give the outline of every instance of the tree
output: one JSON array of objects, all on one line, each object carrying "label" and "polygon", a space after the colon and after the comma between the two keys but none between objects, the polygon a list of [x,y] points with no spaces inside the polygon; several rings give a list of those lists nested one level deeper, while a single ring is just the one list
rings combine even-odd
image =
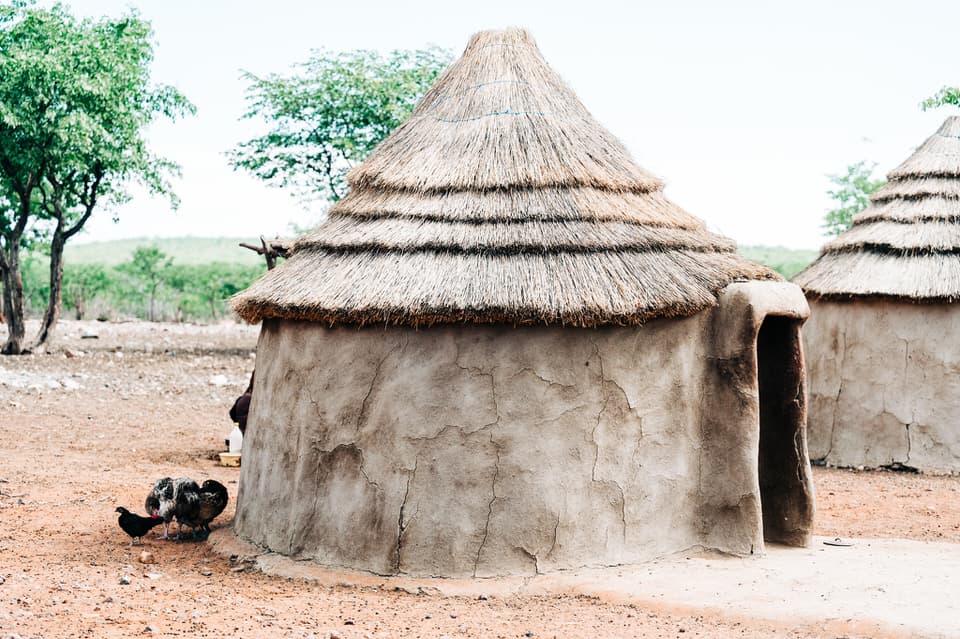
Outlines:
[{"label": "tree", "polygon": [[181,265],[171,270],[167,282],[174,289],[180,292],[179,310],[184,316],[201,317],[207,313],[215,322],[226,309],[226,299],[247,287],[264,272],[263,266],[248,266],[215,262],[201,265]]},{"label": "tree", "polygon": [[869,206],[871,194],[887,183],[884,179],[875,180],[871,178],[877,163],[861,162],[848,166],[845,174],[836,174],[828,176],[831,182],[838,188],[828,191],[828,195],[838,205],[826,213],[824,227],[828,235],[838,235],[849,229],[852,224],[853,216]]},{"label": "tree", "polygon": [[149,302],[148,311],[148,321],[155,321],[155,305],[158,290],[165,282],[172,269],[172,258],[167,256],[159,248],[155,247],[139,247],[134,250],[131,261],[122,266],[124,271],[131,276],[138,287],[139,291],[146,294]]},{"label": "tree", "polygon": [[921,109],[925,111],[931,109],[943,106],[951,105],[960,107],[960,87],[951,87],[945,86],[937,93],[921,102]]},{"label": "tree", "polygon": [[73,307],[76,319],[82,320],[86,312],[88,302],[94,298],[97,294],[108,289],[111,283],[106,269],[101,264],[80,264],[64,269],[64,291],[67,296],[68,305]]},{"label": "tree", "polygon": [[273,186],[291,187],[301,194],[337,201],[346,191],[345,175],[350,168],[364,159],[381,140],[408,117],[419,99],[451,59],[449,51],[433,47],[425,50],[394,51],[387,56],[364,50],[336,53],[316,51],[308,61],[295,67],[296,71],[288,76],[272,74],[262,78],[248,72],[242,76],[251,83],[247,90],[248,110],[244,118],[259,118],[271,124],[269,132],[239,145],[227,154],[234,169],[244,169]]},{"label": "tree", "polygon": [[194,108],[173,86],[154,86],[149,79],[153,54],[150,25],[134,13],[115,19],[76,19],[59,3],[46,10],[20,0],[0,8],[0,263],[9,336],[2,352],[12,354],[24,352],[23,292],[19,258],[28,229],[50,247],[50,289],[47,307],[34,345],[42,344],[52,335],[62,307],[63,247],[80,231],[96,209],[126,201],[130,184],[139,183],[153,193],[166,195],[176,204],[168,180],[180,167],[149,152],[144,135],[145,128],[159,117],[175,119]]}]

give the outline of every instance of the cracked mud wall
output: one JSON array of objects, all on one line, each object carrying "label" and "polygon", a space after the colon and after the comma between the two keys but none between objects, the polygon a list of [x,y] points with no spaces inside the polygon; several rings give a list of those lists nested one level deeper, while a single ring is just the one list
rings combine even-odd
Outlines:
[{"label": "cracked mud wall", "polygon": [[[707,387],[718,382],[711,362],[716,315],[711,311],[686,319],[654,321],[642,327],[589,330],[540,327],[441,326],[420,330],[404,328],[328,328],[307,322],[265,321],[258,349],[257,375],[246,439],[235,530],[242,537],[280,553],[325,565],[384,574],[461,577],[530,574],[577,567],[636,563],[699,545],[741,555],[762,547],[757,464],[756,393],[730,410],[726,394]],[[703,429],[718,428],[706,443]],[[739,350],[749,355],[750,343]]]},{"label": "cracked mud wall", "polygon": [[804,329],[810,384],[809,432],[811,457],[834,465],[876,467],[899,464],[934,473],[960,473],[960,339],[960,304],[915,304],[876,300],[858,300],[849,302],[811,301],[811,318]]}]

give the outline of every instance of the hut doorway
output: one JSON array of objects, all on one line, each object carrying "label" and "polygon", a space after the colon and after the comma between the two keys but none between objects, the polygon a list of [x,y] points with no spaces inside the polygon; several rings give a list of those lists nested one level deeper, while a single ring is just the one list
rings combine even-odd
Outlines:
[{"label": "hut doorway", "polygon": [[757,336],[757,365],[760,413],[758,474],[765,541],[803,546],[807,541],[813,506],[805,441],[805,376],[800,333],[801,319],[782,316],[767,316],[762,323]]}]

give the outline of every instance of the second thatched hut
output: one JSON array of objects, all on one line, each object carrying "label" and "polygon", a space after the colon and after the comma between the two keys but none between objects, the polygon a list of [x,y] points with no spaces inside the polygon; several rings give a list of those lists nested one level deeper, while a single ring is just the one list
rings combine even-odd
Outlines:
[{"label": "second thatched hut", "polygon": [[414,111],[349,177],[351,190],[318,229],[297,242],[292,257],[234,299],[235,309],[250,322],[263,321],[235,525],[236,534],[271,550],[326,565],[385,574],[488,576],[636,562],[696,546],[743,554],[762,552],[765,539],[803,545],[809,537],[813,505],[805,439],[804,370],[798,332],[808,310],[801,290],[736,254],[733,243],[706,230],[703,223],[663,197],[661,181],[637,166],[620,143],[598,124],[542,57],[526,31],[510,30],[475,35],[461,58],[444,72]]},{"label": "second thatched hut", "polygon": [[810,366],[810,452],[813,458],[843,466],[905,466],[932,472],[960,472],[960,273],[960,117],[951,117],[888,177],[889,182],[872,196],[872,206],[855,216],[852,228],[826,245],[817,261],[795,278],[810,300],[812,316],[804,332]]}]

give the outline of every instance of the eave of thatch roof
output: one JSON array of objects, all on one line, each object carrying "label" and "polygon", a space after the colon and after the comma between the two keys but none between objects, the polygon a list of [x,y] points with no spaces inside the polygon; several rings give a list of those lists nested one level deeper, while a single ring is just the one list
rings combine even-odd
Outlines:
[{"label": "eave of thatch roof", "polygon": [[[585,327],[612,324],[620,325],[637,324],[656,317],[688,316],[716,303],[715,293],[733,280],[776,279],[766,268],[750,263],[731,252],[663,251],[623,251],[497,255],[477,253],[423,251],[414,253],[365,251],[350,253],[304,250],[268,273],[234,301],[237,312],[247,319],[291,318],[333,323],[392,323],[418,326],[456,322],[531,324],[560,324]],[[296,278],[285,272],[295,266]]]},{"label": "eave of thatch roof", "polygon": [[851,229],[824,245],[820,257],[793,280],[812,297],[843,299],[862,297],[879,297],[921,302],[952,302],[960,300],[960,116],[947,119],[936,133],[925,141],[906,161],[888,174],[889,183],[872,195],[872,206],[855,216]]},{"label": "eave of thatch roof", "polygon": [[572,92],[546,64],[526,31],[508,30],[474,35],[462,58],[443,73],[410,117],[349,175],[350,193],[332,208],[325,223],[296,242],[292,257],[232,299],[236,311],[246,319],[281,318],[352,324],[393,323],[417,326],[455,322],[572,325],[638,324],[652,318],[690,315],[715,304],[718,291],[735,280],[780,279],[772,271],[738,256],[731,241],[706,231],[703,222],[663,197],[661,181],[635,164],[620,142],[595,121]]}]

